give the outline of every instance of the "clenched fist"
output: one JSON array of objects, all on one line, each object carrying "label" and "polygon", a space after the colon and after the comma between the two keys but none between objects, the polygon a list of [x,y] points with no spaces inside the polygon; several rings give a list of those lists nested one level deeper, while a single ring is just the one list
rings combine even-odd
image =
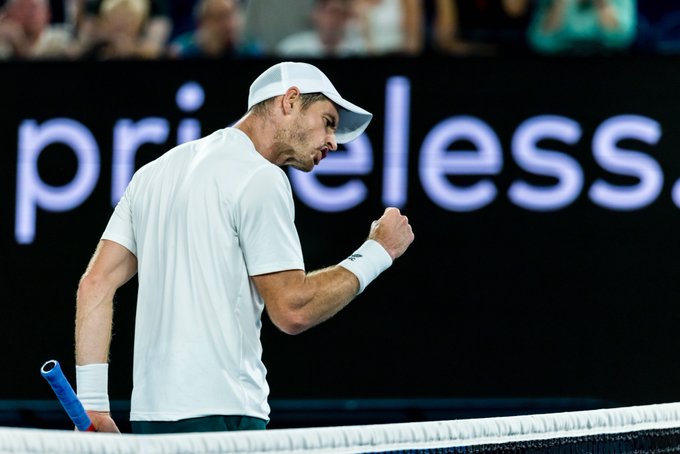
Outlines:
[{"label": "clenched fist", "polygon": [[414,240],[414,234],[406,216],[402,215],[399,209],[392,207],[387,207],[380,218],[372,223],[371,229],[368,238],[379,242],[392,258],[393,261],[402,255]]}]

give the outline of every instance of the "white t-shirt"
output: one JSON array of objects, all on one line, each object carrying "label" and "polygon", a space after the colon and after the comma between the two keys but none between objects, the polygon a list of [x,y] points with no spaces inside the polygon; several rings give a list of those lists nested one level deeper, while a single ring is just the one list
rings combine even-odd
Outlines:
[{"label": "white t-shirt", "polygon": [[269,420],[267,371],[261,361],[260,318],[265,305],[248,276],[292,269],[304,269],[301,247],[294,223],[294,208],[290,184],[284,172],[259,154],[248,137],[236,128],[225,128],[201,139],[178,146],[136,172],[111,218],[102,238],[117,242],[135,254],[138,260],[138,295],[134,349],[133,389],[131,403],[131,420],[169,421],[208,415],[243,415]]},{"label": "white t-shirt", "polygon": [[405,39],[406,39],[405,32],[403,27],[404,13],[401,0],[382,0],[369,9],[366,14],[367,32],[371,51],[378,55],[393,53],[402,51]]},{"label": "white t-shirt", "polygon": [[276,47],[276,54],[280,56],[317,58],[330,56],[341,57],[361,56],[367,54],[367,48],[363,39],[358,35],[351,33],[347,33],[344,40],[339,44],[332,55],[326,48],[315,31],[303,31],[289,36],[283,39]]}]

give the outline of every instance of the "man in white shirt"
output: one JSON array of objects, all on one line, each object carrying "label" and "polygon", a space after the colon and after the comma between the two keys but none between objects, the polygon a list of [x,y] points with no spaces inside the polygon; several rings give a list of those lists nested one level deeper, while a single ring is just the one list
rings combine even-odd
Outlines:
[{"label": "man in white shirt", "polygon": [[203,138],[177,146],[136,172],[109,221],[78,288],[76,310],[76,377],[78,394],[98,431],[119,431],[109,413],[107,384],[114,292],[137,273],[139,283],[134,347],[133,386],[130,417],[135,433],[157,433],[264,429],[269,418],[268,389],[260,339],[261,315],[265,307],[272,322],[287,334],[297,334],[331,317],[345,306],[409,247],[414,237],[407,218],[395,208],[389,208],[371,226],[368,238],[355,253],[339,264],[307,274],[294,221],[294,208],[291,187],[281,167],[287,165],[309,172],[330,152],[361,135],[373,116],[369,112],[343,99],[320,69],[305,63],[286,62],[273,65],[251,84],[247,113],[232,127],[221,129]]},{"label": "man in white shirt", "polygon": [[311,15],[313,29],[301,31],[292,34],[283,39],[276,47],[276,54],[285,57],[304,57],[309,58],[362,56],[367,54],[368,50],[366,43],[356,27],[352,27],[353,12],[351,0],[316,0]]},{"label": "man in white shirt", "polygon": [[76,48],[73,31],[67,24],[50,24],[51,12],[49,0],[8,0],[4,6],[0,7],[0,60],[7,59],[29,59],[70,58],[76,56]]}]

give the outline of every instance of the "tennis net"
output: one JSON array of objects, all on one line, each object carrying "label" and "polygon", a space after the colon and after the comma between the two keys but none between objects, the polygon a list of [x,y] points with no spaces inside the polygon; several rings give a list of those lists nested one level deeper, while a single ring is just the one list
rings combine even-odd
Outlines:
[{"label": "tennis net", "polygon": [[680,452],[680,403],[661,404],[546,414],[412,423],[384,424],[220,433],[153,435],[79,433],[63,430],[47,430],[20,428],[0,428],[0,453],[71,453],[153,453],[164,454],[187,453],[398,453],[426,453],[430,454],[463,453],[665,453]]}]

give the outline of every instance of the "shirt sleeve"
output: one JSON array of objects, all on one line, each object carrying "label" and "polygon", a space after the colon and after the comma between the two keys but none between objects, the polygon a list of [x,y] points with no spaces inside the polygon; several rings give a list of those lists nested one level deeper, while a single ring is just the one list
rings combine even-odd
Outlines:
[{"label": "shirt sleeve", "polygon": [[113,213],[110,218],[106,228],[101,238],[102,239],[113,241],[125,247],[136,256],[137,254],[136,242],[133,230],[131,202],[133,180],[126,189],[124,194],[115,208]]},{"label": "shirt sleeve", "polygon": [[298,234],[294,222],[294,205],[289,181],[282,170],[274,166],[266,166],[257,171],[244,187],[239,202],[236,221],[241,249],[250,276],[294,269],[304,270],[304,263]]}]

